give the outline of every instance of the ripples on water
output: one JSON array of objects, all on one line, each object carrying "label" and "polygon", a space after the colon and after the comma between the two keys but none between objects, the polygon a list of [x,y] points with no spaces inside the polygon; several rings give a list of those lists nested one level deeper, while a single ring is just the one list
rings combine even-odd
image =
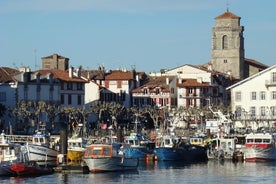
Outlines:
[{"label": "ripples on water", "polygon": [[142,163],[140,165],[138,171],[130,172],[120,172],[91,174],[68,174],[64,175],[60,173],[57,173],[50,175],[35,177],[27,177],[23,178],[19,177],[3,177],[0,179],[0,183],[4,183],[25,184],[29,183],[38,184],[50,184],[54,183],[75,184],[91,183],[100,184],[129,184],[127,183],[136,184],[158,184],[167,183],[171,184],[186,183],[192,184],[203,183],[224,183],[228,184],[235,183],[252,183],[256,184],[259,183],[263,184],[268,183],[276,183],[275,173],[276,175],[276,162],[268,163],[238,163],[213,161],[209,161],[205,163],[195,164],[190,164],[178,162],[149,162],[148,164]]}]

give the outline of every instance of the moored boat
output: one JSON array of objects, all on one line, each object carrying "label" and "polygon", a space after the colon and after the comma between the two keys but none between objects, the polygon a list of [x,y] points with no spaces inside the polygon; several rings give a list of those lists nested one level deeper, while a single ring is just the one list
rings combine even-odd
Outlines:
[{"label": "moored boat", "polygon": [[252,162],[271,161],[275,161],[276,159],[276,136],[270,133],[251,133],[246,136],[245,151],[245,161]]},{"label": "moored boat", "polygon": [[15,163],[11,164],[11,170],[17,174],[15,175],[22,176],[30,176],[41,175],[52,174],[54,172],[53,168],[49,167],[43,166],[38,165],[37,162],[33,161],[27,161],[29,162],[25,162]]},{"label": "moored boat", "polygon": [[83,138],[79,137],[77,138],[72,138],[68,140],[68,142],[67,157],[68,161],[72,162],[76,162],[81,161],[84,153],[86,149],[85,146],[85,140],[84,142]]},{"label": "moored boat", "polygon": [[125,155],[129,157],[135,157],[142,160],[142,159],[146,159],[148,156],[153,154],[154,146],[155,148],[155,143],[150,141],[149,140],[144,138],[141,134],[133,133],[129,134],[131,135],[125,137],[125,143],[129,145],[130,145],[130,149],[128,149],[125,151]]},{"label": "moored boat", "polygon": [[46,165],[55,166],[57,161],[57,155],[59,154],[59,150],[57,150],[57,145],[50,141],[50,136],[47,134],[46,134],[44,129],[40,129],[42,130],[38,130],[32,137],[32,141],[31,143],[27,142],[24,146],[27,151],[29,160],[31,161],[35,161],[40,165]]},{"label": "moored boat", "polygon": [[25,159],[24,155],[21,149],[21,145],[20,144],[12,143],[8,142],[5,138],[5,134],[3,133],[1,133],[0,152],[0,176],[10,176],[15,175],[15,171],[14,173],[11,169],[11,165],[12,163],[16,163]]},{"label": "moored boat", "polygon": [[138,168],[139,160],[136,158],[126,157],[123,152],[121,148],[122,145],[118,143],[113,143],[111,144],[93,144],[86,147],[86,151],[85,151],[83,159],[87,165],[89,169],[89,171],[93,173],[104,172],[118,171],[135,170]]},{"label": "moored boat", "polygon": [[158,160],[165,161],[173,161],[180,160],[188,162],[199,162],[206,161],[208,160],[207,153],[207,149],[204,147],[197,145],[192,145],[188,143],[183,142],[181,139],[173,135],[165,135],[160,137],[157,141],[157,146],[154,151],[155,155],[156,155]]}]

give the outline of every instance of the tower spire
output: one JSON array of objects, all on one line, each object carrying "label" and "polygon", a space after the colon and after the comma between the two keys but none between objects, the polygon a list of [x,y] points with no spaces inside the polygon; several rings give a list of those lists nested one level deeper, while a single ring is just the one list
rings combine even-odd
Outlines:
[{"label": "tower spire", "polygon": [[229,11],[229,2],[230,1],[226,0],[226,7],[228,13]]}]

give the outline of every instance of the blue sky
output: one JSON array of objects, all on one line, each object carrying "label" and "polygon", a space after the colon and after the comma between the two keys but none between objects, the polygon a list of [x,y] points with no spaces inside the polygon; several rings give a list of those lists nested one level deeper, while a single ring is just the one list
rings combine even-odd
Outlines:
[{"label": "blue sky", "polygon": [[211,56],[211,31],[215,23],[215,17],[225,12],[228,6],[231,12],[241,17],[241,23],[245,28],[244,34],[245,42],[245,54],[246,58],[254,59],[270,66],[275,64],[276,58],[276,11],[276,0],[227,0],[206,0],[23,0],[0,0],[0,41],[1,67],[5,66],[10,67],[30,66],[32,70],[39,69],[41,65],[41,58],[55,53],[69,58],[71,66],[76,67],[81,66],[85,69],[97,69],[99,65],[104,65],[106,69],[129,68],[135,67],[137,71],[153,72],[177,67],[186,64],[202,64],[208,62]]}]

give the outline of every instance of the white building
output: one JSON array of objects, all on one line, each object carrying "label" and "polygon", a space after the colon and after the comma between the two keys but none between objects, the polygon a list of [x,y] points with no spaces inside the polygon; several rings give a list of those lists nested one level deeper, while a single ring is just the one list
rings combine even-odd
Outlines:
[{"label": "white building", "polygon": [[256,129],[259,127],[275,126],[276,110],[276,65],[274,65],[260,72],[237,83],[226,89],[231,91],[231,108],[234,113],[236,118],[245,126],[251,126],[251,128]]}]

